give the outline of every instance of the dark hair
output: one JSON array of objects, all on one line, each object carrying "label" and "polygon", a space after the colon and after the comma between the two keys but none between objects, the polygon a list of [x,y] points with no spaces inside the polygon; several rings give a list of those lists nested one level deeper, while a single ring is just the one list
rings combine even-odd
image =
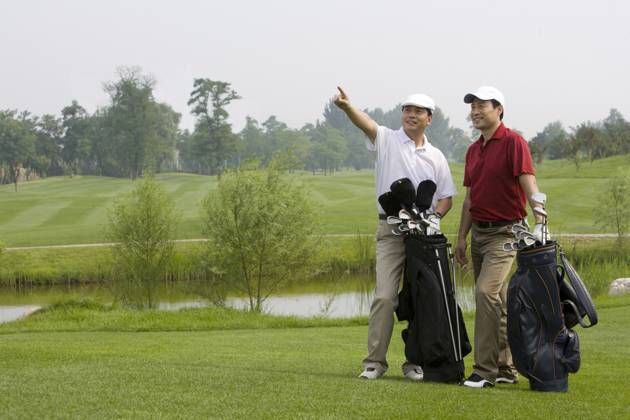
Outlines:
[{"label": "dark hair", "polygon": [[[493,108],[498,108],[496,107],[501,106],[503,110],[503,108],[503,107],[501,103],[494,99],[491,99],[491,102],[493,106]],[[500,119],[501,121],[503,120],[504,112],[505,111],[502,111],[500,115]]]},{"label": "dark hair", "polygon": [[[431,116],[432,116],[432,110],[428,108],[421,107],[417,107],[426,110],[428,115]],[[405,107],[410,106],[416,106],[414,105],[406,105],[401,107],[401,110],[404,111]]]}]

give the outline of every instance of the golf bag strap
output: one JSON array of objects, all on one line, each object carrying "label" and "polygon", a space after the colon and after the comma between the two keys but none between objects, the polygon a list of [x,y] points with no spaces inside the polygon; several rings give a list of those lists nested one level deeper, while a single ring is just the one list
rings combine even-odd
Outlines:
[{"label": "golf bag strap", "polygon": [[586,326],[580,322],[580,325],[585,328],[591,327],[597,324],[598,318],[592,299],[577,272],[570,263],[564,253],[560,251],[560,259],[565,273],[569,280],[571,285],[575,291],[580,304],[584,309],[590,321],[590,325]]},{"label": "golf bag strap", "polygon": [[568,305],[574,312],[576,316],[578,323],[584,328],[588,328],[593,326],[594,324],[592,323],[589,325],[586,324],[581,316],[577,307],[572,301],[568,300],[565,300],[561,302],[564,305]]}]

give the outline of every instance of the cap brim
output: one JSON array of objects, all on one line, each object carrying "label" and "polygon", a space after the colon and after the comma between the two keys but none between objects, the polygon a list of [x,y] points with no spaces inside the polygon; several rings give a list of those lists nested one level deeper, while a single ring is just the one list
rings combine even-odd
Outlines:
[{"label": "cap brim", "polygon": [[469,93],[464,96],[464,103],[469,104],[473,102],[476,98],[478,98],[477,96],[471,93]]}]

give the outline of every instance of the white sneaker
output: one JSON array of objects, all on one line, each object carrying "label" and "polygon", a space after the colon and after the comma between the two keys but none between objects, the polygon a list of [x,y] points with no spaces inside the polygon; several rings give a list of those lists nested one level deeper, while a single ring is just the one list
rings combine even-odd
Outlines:
[{"label": "white sneaker", "polygon": [[493,383],[483,378],[479,375],[475,373],[474,373],[461,384],[464,386],[474,388],[480,388],[493,387],[494,385]]},{"label": "white sneaker", "polygon": [[382,376],[385,372],[385,369],[384,369],[380,367],[367,367],[359,376],[359,378],[373,380],[373,379],[377,379]]},{"label": "white sneaker", "polygon": [[404,376],[409,379],[413,381],[422,381],[423,379],[423,372],[421,367],[417,366],[412,369],[411,369],[404,373]]}]

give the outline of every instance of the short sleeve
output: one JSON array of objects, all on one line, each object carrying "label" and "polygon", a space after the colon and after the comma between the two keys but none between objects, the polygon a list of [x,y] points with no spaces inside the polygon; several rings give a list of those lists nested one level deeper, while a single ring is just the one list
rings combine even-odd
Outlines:
[{"label": "short sleeve", "polygon": [[387,136],[388,128],[377,124],[377,134],[373,145],[367,136],[364,137],[365,143],[368,150],[373,152],[381,150]]},{"label": "short sleeve", "polygon": [[437,176],[437,186],[436,197],[438,200],[446,198],[455,196],[457,193],[457,191],[453,181],[451,172],[447,161],[443,154],[440,153],[440,157]]},{"label": "short sleeve", "polygon": [[512,169],[512,176],[517,177],[523,174],[535,174],[535,172],[528,144],[522,137],[516,136],[514,140],[514,145],[512,155],[513,168]]}]

